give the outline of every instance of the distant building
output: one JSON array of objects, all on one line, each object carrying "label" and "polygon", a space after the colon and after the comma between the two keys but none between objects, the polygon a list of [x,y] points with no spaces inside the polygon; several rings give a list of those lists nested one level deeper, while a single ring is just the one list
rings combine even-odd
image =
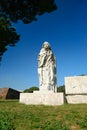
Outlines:
[{"label": "distant building", "polygon": [[5,99],[19,99],[20,91],[15,90],[11,88],[0,88],[0,98]]}]

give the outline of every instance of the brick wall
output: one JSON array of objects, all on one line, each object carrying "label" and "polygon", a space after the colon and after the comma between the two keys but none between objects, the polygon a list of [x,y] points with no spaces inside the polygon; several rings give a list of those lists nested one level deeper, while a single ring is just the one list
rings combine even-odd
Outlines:
[{"label": "brick wall", "polygon": [[20,92],[11,88],[0,88],[0,97],[3,99],[19,99]]},{"label": "brick wall", "polygon": [[0,96],[2,99],[6,99],[6,96],[8,92],[9,88],[0,88]]}]

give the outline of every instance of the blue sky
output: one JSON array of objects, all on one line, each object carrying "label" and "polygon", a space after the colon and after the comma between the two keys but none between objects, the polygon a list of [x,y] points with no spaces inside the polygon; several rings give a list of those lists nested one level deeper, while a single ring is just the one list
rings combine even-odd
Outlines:
[{"label": "blue sky", "polygon": [[15,26],[17,30],[18,33],[20,33],[21,37],[20,41],[17,43],[15,47],[8,47],[8,51],[4,54],[0,67],[0,87],[10,87],[19,90],[23,90],[29,88],[33,86],[37,86],[39,87],[38,75],[37,70],[38,63],[37,62],[37,57],[40,50],[44,41],[48,41],[49,42],[54,53],[56,57],[57,63],[57,85],[59,86],[64,84],[64,77],[71,76],[77,76],[83,74],[87,74],[87,0],[56,0],[56,4],[58,5],[58,10],[48,14],[47,13],[41,16],[38,16],[38,21],[26,25],[21,22],[18,22]]}]

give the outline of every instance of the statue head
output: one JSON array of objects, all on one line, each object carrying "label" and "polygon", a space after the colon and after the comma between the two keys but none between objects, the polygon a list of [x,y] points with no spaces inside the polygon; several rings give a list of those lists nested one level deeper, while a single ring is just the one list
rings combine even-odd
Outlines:
[{"label": "statue head", "polygon": [[45,50],[46,48],[46,50],[51,49],[49,42],[45,41],[42,46]]}]

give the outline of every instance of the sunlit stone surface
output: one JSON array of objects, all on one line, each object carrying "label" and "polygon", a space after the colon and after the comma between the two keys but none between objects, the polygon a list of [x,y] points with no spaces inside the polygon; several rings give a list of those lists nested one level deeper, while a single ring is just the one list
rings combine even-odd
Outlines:
[{"label": "sunlit stone surface", "polygon": [[67,95],[66,98],[68,103],[76,104],[77,103],[87,103],[87,76],[75,76],[71,77],[65,77],[65,90]]}]

